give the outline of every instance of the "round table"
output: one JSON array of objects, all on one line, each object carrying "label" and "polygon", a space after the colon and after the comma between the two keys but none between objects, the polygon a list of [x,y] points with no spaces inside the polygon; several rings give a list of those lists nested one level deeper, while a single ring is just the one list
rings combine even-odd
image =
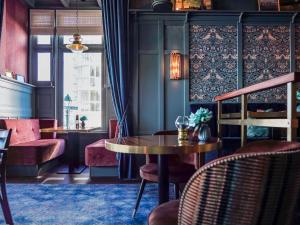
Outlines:
[{"label": "round table", "polygon": [[219,150],[221,148],[222,144],[221,140],[217,138],[212,138],[206,142],[184,141],[178,141],[178,135],[151,135],[147,136],[139,136],[109,139],[105,140],[105,148],[112,151],[120,153],[137,154],[152,154],[158,156],[159,180],[158,184],[159,188],[159,204],[169,201],[169,182],[168,159],[168,155],[172,155],[176,154],[179,155],[183,154],[200,153],[200,158],[202,162],[200,165],[205,163],[204,162],[205,153],[215,150]]}]

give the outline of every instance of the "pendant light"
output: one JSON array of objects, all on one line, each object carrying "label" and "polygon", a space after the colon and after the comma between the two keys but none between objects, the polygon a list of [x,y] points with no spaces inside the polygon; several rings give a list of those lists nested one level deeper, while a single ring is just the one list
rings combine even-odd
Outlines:
[{"label": "pendant light", "polygon": [[73,38],[70,39],[71,44],[67,44],[66,47],[74,53],[81,53],[88,50],[88,47],[86,45],[82,44],[82,39],[80,34],[79,33],[79,29],[78,24],[79,20],[78,11],[78,0],[76,0],[76,25],[77,33],[75,33],[73,34]]}]

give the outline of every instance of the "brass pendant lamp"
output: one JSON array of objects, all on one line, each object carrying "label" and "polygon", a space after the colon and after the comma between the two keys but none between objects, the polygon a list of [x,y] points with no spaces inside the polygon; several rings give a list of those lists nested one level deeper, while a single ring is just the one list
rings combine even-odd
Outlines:
[{"label": "brass pendant lamp", "polygon": [[78,0],[76,0],[76,23],[77,33],[75,33],[73,34],[73,38],[70,39],[71,44],[67,44],[66,47],[74,53],[81,53],[88,50],[88,47],[86,45],[82,44],[82,39],[80,34],[79,33],[79,29],[78,24],[79,20],[78,11]]}]

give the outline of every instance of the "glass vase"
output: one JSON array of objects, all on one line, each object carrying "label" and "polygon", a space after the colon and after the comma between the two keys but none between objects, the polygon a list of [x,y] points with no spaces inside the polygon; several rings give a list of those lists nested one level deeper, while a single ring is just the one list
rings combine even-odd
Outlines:
[{"label": "glass vase", "polygon": [[177,127],[178,131],[178,140],[188,140],[188,134],[189,120],[187,116],[178,116],[175,122],[175,126]]},{"label": "glass vase", "polygon": [[198,138],[200,142],[204,142],[208,141],[211,137],[211,131],[209,126],[205,123],[201,124],[201,125],[199,129]]}]

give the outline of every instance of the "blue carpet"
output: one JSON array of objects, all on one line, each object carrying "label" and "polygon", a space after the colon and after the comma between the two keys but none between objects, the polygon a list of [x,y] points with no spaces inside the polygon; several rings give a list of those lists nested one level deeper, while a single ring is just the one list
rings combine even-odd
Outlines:
[{"label": "blue carpet", "polygon": [[[9,201],[15,224],[30,225],[122,225],[141,225],[146,224],[147,216],[156,205],[158,192],[156,184],[147,184],[145,190],[140,207],[135,219],[131,219],[132,210],[134,206],[139,186],[138,184],[105,184],[75,185],[67,184],[53,185],[49,184],[45,185],[39,184],[11,184],[7,185]],[[0,216],[0,224],[4,224],[3,216]]]}]

